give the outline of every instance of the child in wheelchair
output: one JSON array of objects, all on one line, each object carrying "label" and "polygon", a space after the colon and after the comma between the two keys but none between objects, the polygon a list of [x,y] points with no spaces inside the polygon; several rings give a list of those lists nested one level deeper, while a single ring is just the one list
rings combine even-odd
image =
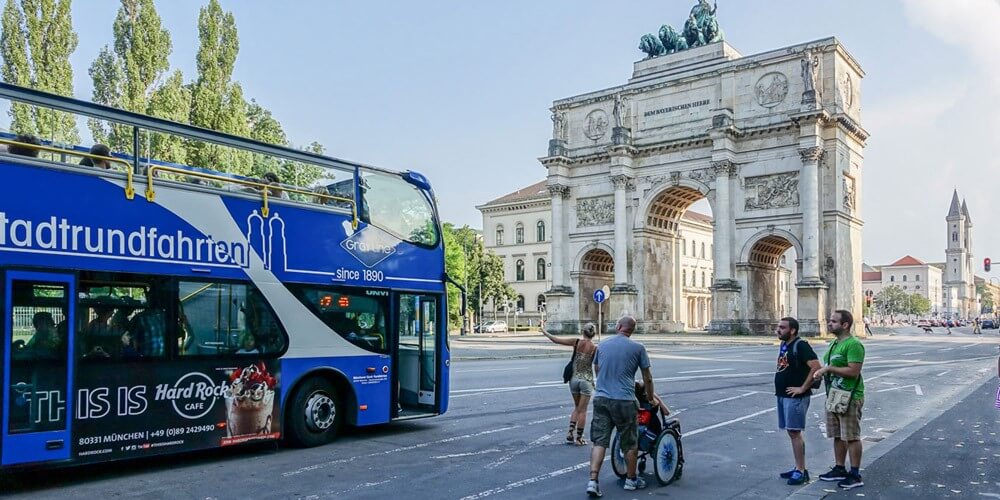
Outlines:
[{"label": "child in wheelchair", "polygon": [[647,398],[643,382],[635,382],[635,393],[639,406],[637,420],[639,439],[639,447],[640,451],[648,451],[657,437],[663,430],[661,414],[665,417],[671,414],[670,409],[658,396],[654,395],[654,400],[650,402]]},{"label": "child in wheelchair", "polygon": [[[661,485],[667,485],[681,477],[684,461],[681,440],[680,423],[676,418],[668,420],[667,416],[672,413],[658,396],[649,401],[646,397],[643,383],[636,383],[635,392],[638,405],[637,420],[638,442],[638,472],[645,473],[647,458],[652,460],[655,477]],[[619,449],[620,437],[616,435],[611,447],[613,451],[612,468],[621,479],[626,476],[624,451]]]}]

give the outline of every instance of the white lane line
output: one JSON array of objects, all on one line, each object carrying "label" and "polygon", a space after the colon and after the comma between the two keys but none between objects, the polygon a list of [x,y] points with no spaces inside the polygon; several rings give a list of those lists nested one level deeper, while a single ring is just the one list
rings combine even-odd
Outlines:
[{"label": "white lane line", "polygon": [[954,347],[950,347],[946,348],[943,348],[939,350],[943,352],[946,351],[950,351],[956,348]]},{"label": "white lane line", "polygon": [[463,453],[435,456],[429,457],[432,459],[446,459],[467,457],[487,454],[492,453],[497,453],[502,450],[495,448],[491,448],[489,449],[483,450],[475,452]]},{"label": "white lane line", "polygon": [[879,359],[883,359],[883,356],[866,356],[866,361],[874,360]]},{"label": "white lane line", "polygon": [[975,347],[981,344],[977,342],[978,343],[963,345],[965,346],[960,347],[960,349],[964,349],[972,347]]},{"label": "white lane line", "polygon": [[764,410],[763,410],[730,420],[722,422],[687,432],[683,432],[683,437],[688,437],[702,433],[711,430],[722,427],[745,420],[770,412],[776,411],[776,408],[769,408]]},{"label": "white lane line", "polygon": [[766,363],[773,364],[774,360],[754,359],[741,358],[737,359],[727,359],[707,357],[688,356],[661,354],[648,354],[651,359],[683,360],[706,361],[734,363]]},{"label": "white lane line", "polygon": [[738,399],[752,395],[760,393],[760,391],[751,391],[744,394],[730,397],[717,400],[706,403],[706,405],[712,405]]},{"label": "white lane line", "polygon": [[[464,497],[460,500],[476,500],[490,496],[500,494],[525,486],[556,477],[564,475],[589,466],[591,462],[587,461],[579,464],[574,465],[519,481],[507,484],[506,486],[483,491],[479,493]],[[606,457],[606,461],[611,457]]]},{"label": "white lane line", "polygon": [[523,447],[510,453],[491,463],[486,465],[485,468],[490,469],[494,469],[509,461],[517,456],[522,454],[552,438],[554,434],[546,434]]},{"label": "white lane line", "polygon": [[[547,383],[519,386],[512,386],[456,390],[450,391],[452,399],[470,396],[514,391],[528,389],[535,389],[557,387],[564,384],[560,382],[547,382]],[[720,374],[695,375],[687,376],[654,378],[654,382],[675,382],[708,379],[725,378],[739,378],[768,375],[774,375],[773,371],[765,372],[730,373]],[[768,361],[768,363],[773,363],[773,361]]]},{"label": "white lane line", "polygon": [[453,373],[458,374],[482,372],[510,371],[521,370],[527,370],[527,367],[523,367],[519,368],[508,368],[486,369],[464,370],[454,370]]},{"label": "white lane line", "polygon": [[730,371],[735,370],[732,368],[724,368],[720,369],[695,370],[682,371],[676,372],[679,374],[708,373],[715,372]]},{"label": "white lane line", "polygon": [[282,473],[282,476],[287,477],[326,468],[335,465],[353,462],[361,458],[367,458],[376,457],[423,448],[437,444],[449,443],[462,440],[526,427],[532,425],[550,422],[557,420],[562,420],[567,417],[563,415],[561,416],[538,420],[522,424],[493,429],[431,441],[403,447],[357,456],[320,463],[299,468],[295,470]]},{"label": "white lane line", "polygon": [[926,352],[924,351],[919,351],[917,352],[903,353],[899,355],[902,356],[906,356],[923,354]]},{"label": "white lane line", "polygon": [[951,370],[948,370],[937,374],[936,376],[939,377],[951,372]]}]

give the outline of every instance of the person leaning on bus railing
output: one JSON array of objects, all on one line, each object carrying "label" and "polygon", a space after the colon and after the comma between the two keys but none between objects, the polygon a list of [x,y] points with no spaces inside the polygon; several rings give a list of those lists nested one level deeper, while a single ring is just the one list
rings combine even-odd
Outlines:
[{"label": "person leaning on bus railing", "polygon": [[[111,169],[111,164],[108,160],[97,158],[83,157],[79,163],[82,166],[91,166],[107,170]],[[112,155],[109,147],[103,144],[94,144],[89,151],[90,155],[109,157]]]},{"label": "person leaning on bus railing", "polygon": [[289,199],[288,195],[284,190],[279,187],[282,185],[278,176],[273,172],[268,172],[264,174],[263,179],[264,183],[268,185],[268,191],[271,196],[281,199]]},{"label": "person leaning on bus railing", "polygon": [[39,149],[29,146],[30,145],[41,145],[41,144],[38,138],[29,134],[19,134],[15,137],[14,141],[22,144],[12,144],[8,145],[8,154],[37,158],[39,154]]}]

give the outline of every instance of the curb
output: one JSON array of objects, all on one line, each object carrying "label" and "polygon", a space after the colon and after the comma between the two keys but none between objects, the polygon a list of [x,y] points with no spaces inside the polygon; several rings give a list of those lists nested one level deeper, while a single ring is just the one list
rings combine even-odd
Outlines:
[{"label": "curb", "polygon": [[[985,375],[978,381],[968,385],[966,389],[961,391],[938,407],[925,414],[922,418],[914,421],[880,442],[871,451],[865,450],[862,458],[869,464],[873,464],[919,430],[923,428],[952,408],[959,402],[978,390],[993,374]],[[785,498],[793,500],[820,499],[832,494],[826,491],[830,485],[842,492],[848,490],[839,490],[835,483],[827,483],[818,479]]]}]

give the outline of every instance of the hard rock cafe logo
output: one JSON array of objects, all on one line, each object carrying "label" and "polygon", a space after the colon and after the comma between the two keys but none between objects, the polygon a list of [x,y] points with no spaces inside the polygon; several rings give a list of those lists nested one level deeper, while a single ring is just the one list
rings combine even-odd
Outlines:
[{"label": "hard rock cafe logo", "polygon": [[170,401],[178,415],[191,420],[203,417],[211,411],[217,399],[225,396],[230,387],[225,381],[216,383],[208,376],[199,372],[191,372],[181,376],[172,387],[168,384],[158,384],[155,389],[154,400],[159,401]]}]

